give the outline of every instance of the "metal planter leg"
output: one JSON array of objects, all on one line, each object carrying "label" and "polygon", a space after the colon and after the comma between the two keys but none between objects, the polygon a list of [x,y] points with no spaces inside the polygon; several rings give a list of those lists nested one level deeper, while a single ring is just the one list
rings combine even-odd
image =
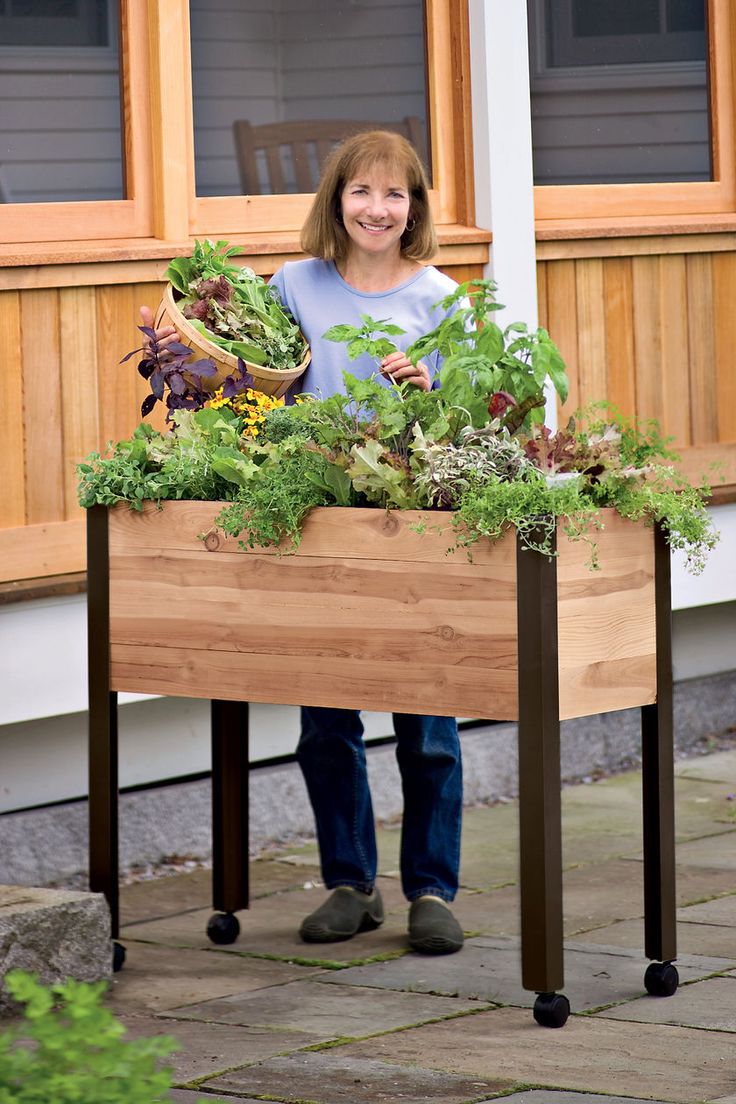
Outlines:
[{"label": "metal planter leg", "polygon": [[674,815],[674,753],[671,639],[670,552],[661,528],[655,529],[655,583],[657,678],[657,702],[641,709],[642,731],[643,828],[645,923],[645,955],[653,960],[645,974],[645,987],[651,995],[664,996],[673,995],[680,980],[672,961],[676,956],[675,834]]},{"label": "metal planter leg", "polygon": [[517,537],[517,583],[519,699],[519,738],[520,880],[522,953],[522,985],[538,994],[534,1009],[535,1020],[544,1026],[561,1027],[566,1021],[570,1011],[568,999],[558,991],[564,984],[563,945],[560,765],[560,740],[557,627],[557,560],[523,548]]},{"label": "metal planter leg", "polygon": [[91,891],[105,894],[111,914],[111,934],[113,941],[113,968],[116,972],[122,967],[125,957],[125,948],[116,940],[119,933],[118,812],[118,764],[117,693],[110,689],[108,512],[106,507],[95,506],[87,511],[88,611],[88,684],[89,724],[88,754],[89,772],[89,882]]},{"label": "metal planter leg", "polygon": [[213,907],[218,911],[209,919],[206,933],[215,944],[230,944],[236,940],[241,928],[234,912],[249,906],[248,844],[249,840],[248,793],[249,763],[248,732],[248,703],[214,700],[211,705],[212,761],[213,884]]}]

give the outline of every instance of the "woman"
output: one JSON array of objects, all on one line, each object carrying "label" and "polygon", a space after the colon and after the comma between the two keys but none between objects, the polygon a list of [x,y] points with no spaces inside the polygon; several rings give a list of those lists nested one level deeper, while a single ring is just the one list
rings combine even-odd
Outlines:
[{"label": "woman", "polygon": [[[321,337],[330,326],[340,323],[361,326],[363,314],[401,326],[407,332],[396,340],[405,348],[440,322],[446,313],[434,305],[457,287],[454,282],[433,267],[419,264],[435,253],[437,245],[430,211],[426,176],[414,148],[402,137],[386,130],[358,134],[338,146],[327,162],[300,241],[310,259],[287,263],[271,280],[303,331],[313,353],[310,367],[298,383],[298,390],[324,396],[343,390],[344,347]],[[315,816],[324,884],[332,891],[326,901],[303,921],[299,934],[306,943],[342,941],[381,924],[385,913],[375,881],[377,862],[374,820],[367,775],[362,725],[358,711],[303,706],[301,737],[296,751]],[[417,951],[430,954],[450,954],[462,948],[463,932],[448,907],[458,888],[462,799],[462,767],[455,718],[393,714],[404,800],[401,848],[402,887],[409,904],[409,944]],[[379,371],[387,387],[395,380],[429,390],[436,382],[438,362],[413,364],[401,350],[384,358]],[[376,365],[366,354],[349,365],[352,374],[365,378],[375,373]],[[145,325],[152,324],[149,310],[142,308]],[[159,336],[173,335],[173,330],[162,330]]]}]

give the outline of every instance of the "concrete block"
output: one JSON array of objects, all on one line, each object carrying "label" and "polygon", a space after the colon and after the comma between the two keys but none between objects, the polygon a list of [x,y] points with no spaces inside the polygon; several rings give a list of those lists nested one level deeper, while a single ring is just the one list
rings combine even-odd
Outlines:
[{"label": "concrete block", "polygon": [[[111,976],[110,916],[104,897],[99,894],[0,885],[0,979],[13,969],[35,972],[43,984],[56,983],[70,977],[80,981],[96,981]],[[0,1009],[9,1007],[11,1003],[3,988],[0,992]]]}]

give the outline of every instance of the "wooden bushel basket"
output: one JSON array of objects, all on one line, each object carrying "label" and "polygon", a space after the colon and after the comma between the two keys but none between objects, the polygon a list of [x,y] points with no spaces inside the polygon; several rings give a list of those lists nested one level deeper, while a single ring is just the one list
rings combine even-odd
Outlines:
[{"label": "wooden bushel basket", "polygon": [[[178,331],[182,341],[193,348],[193,359],[208,358],[214,362],[218,370],[217,375],[203,378],[202,383],[204,390],[215,391],[221,386],[225,378],[237,370],[238,358],[206,338],[184,316],[177,305],[174,289],[169,282],[166,287],[157,312],[155,327],[171,325]],[[277,398],[282,397],[293,383],[303,375],[311,360],[311,351],[307,348],[304,358],[295,369],[276,369],[244,361],[246,368],[254,380],[254,386],[257,391]]]}]

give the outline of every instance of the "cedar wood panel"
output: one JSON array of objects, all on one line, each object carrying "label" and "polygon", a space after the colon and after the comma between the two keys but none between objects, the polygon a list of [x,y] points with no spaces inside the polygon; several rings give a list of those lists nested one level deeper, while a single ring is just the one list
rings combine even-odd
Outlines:
[{"label": "cedar wood panel", "polygon": [[[219,504],[176,502],[134,513],[125,504],[109,511],[111,681],[113,689],[223,699],[513,719],[518,718],[517,666],[516,547],[512,533],[493,545],[483,538],[468,551],[456,548],[449,514],[320,507],[309,514],[300,546],[294,555],[272,550],[244,550],[213,527]],[[611,510],[602,512],[602,529],[590,531],[599,549],[600,569],[590,570],[590,545],[559,536],[558,619],[561,718],[568,718],[646,704],[656,700],[653,530],[624,521]]]}]

